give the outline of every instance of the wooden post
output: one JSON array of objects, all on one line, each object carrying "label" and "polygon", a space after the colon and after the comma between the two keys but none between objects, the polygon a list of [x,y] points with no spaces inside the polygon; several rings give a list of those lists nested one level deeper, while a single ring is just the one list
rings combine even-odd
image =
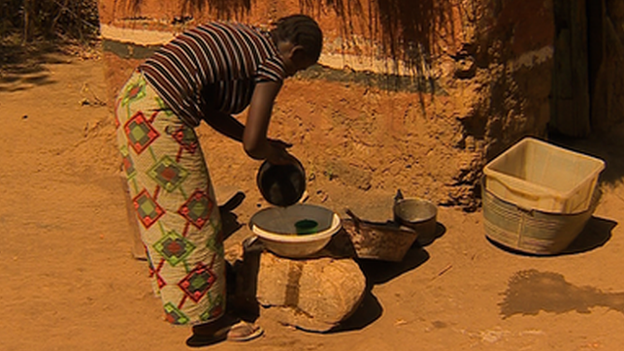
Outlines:
[{"label": "wooden post", "polygon": [[23,19],[24,23],[23,34],[23,40],[22,45],[26,44],[28,42],[29,30],[30,23],[29,22],[30,2],[30,0],[24,0],[23,5]]},{"label": "wooden post", "polygon": [[552,95],[552,109],[550,125],[553,130],[567,136],[576,137],[586,136],[591,132],[590,121],[589,80],[587,49],[587,22],[585,0],[554,0],[556,35]]}]

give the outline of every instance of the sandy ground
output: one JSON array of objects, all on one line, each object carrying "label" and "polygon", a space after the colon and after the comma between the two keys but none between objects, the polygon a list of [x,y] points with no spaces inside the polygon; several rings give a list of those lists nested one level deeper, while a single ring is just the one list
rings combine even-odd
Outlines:
[{"label": "sandy ground", "polygon": [[[130,234],[118,168],[113,126],[108,108],[97,103],[104,96],[101,61],[55,56],[54,62],[36,69],[4,74],[0,82],[0,114],[3,126],[0,130],[0,239],[0,299],[4,313],[0,321],[0,350],[185,350],[189,329],[164,323],[159,300],[153,297],[145,263],[132,258]],[[285,327],[266,317],[258,319],[267,332],[261,339],[245,344],[223,343],[209,348],[220,350],[620,350],[624,342],[624,276],[618,271],[622,266],[624,202],[622,138],[617,136],[573,143],[573,147],[604,157],[610,163],[601,186],[606,191],[593,219],[577,245],[566,254],[549,257],[535,257],[513,253],[497,247],[484,237],[481,211],[469,214],[442,207],[437,218],[445,228],[445,234],[424,248],[413,247],[402,264],[362,263],[374,288],[345,331],[317,335]],[[235,184],[249,193],[245,202],[233,212],[243,224],[260,204],[254,185],[255,168],[236,176],[248,181]],[[323,190],[332,200],[324,203],[334,209],[365,204],[372,193],[348,191],[329,185]],[[234,253],[247,233],[243,228],[228,239],[227,246]],[[216,184],[229,185],[231,179],[219,174],[213,178]],[[241,148],[229,146],[236,158],[245,158]]]}]

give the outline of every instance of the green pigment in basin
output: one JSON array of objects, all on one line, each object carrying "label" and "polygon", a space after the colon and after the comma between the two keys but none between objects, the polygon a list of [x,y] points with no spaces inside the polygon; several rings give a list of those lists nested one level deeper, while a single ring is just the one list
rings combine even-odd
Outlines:
[{"label": "green pigment in basin", "polygon": [[315,220],[304,219],[297,222],[295,224],[297,234],[301,235],[312,234],[316,233],[318,224]]}]

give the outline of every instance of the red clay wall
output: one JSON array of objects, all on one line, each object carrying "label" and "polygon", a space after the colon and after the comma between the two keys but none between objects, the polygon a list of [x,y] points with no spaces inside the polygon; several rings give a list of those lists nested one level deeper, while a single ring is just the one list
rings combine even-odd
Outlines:
[{"label": "red clay wall", "polygon": [[[287,81],[277,101],[270,133],[296,143],[293,151],[316,176],[316,181],[335,181],[360,189],[401,189],[409,195],[428,197],[441,204],[474,208],[477,204],[475,188],[485,162],[524,135],[544,136],[549,117],[554,28],[551,0],[500,1],[368,0],[325,1],[261,0],[204,1],[219,5],[192,11],[181,11],[181,2],[148,0],[139,7],[128,6],[120,0],[100,0],[100,7],[110,99],[143,57],[140,48],[151,45],[150,41],[137,41],[137,36],[127,31],[113,33],[115,29],[129,28],[153,31],[175,31],[211,19],[235,19],[263,26],[284,15],[304,11],[319,20],[325,34],[324,53],[320,62],[324,67]],[[207,155],[214,177],[243,177],[243,167],[254,167],[237,148],[239,160]],[[202,143],[205,151],[229,145],[202,128]],[[192,14],[194,20],[181,24],[172,24]],[[145,38],[148,31],[138,35]]]}]

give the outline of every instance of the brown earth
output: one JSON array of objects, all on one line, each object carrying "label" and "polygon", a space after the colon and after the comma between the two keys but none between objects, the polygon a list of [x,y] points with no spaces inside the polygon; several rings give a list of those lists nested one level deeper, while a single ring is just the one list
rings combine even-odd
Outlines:
[{"label": "brown earth", "polygon": [[[171,326],[163,320],[159,300],[152,295],[145,262],[134,260],[131,254],[131,228],[128,224],[114,137],[114,128],[108,108],[98,103],[106,98],[101,60],[47,54],[40,57],[47,64],[4,68],[0,82],[0,109],[4,126],[0,131],[1,161],[0,244],[0,297],[5,313],[0,322],[0,350],[184,350],[189,328]],[[445,227],[444,234],[428,246],[412,248],[403,263],[362,262],[362,266],[372,285],[371,293],[343,330],[325,334],[307,333],[280,325],[265,314],[257,321],[267,330],[263,338],[246,344],[224,343],[211,348],[221,350],[619,350],[624,342],[624,279],[617,269],[623,262],[624,231],[619,223],[624,219],[624,147],[622,127],[609,136],[567,143],[572,147],[604,158],[608,163],[601,185],[605,193],[593,219],[568,253],[550,257],[536,257],[514,253],[495,246],[484,237],[481,210],[469,214],[453,208],[441,207],[437,220]],[[210,168],[216,186],[237,186],[247,194],[244,202],[232,212],[243,225],[258,208],[266,206],[255,187],[255,172],[258,162],[247,159],[241,147],[202,126],[199,131],[209,166],[227,163],[228,167]],[[316,170],[309,184],[310,203],[321,203],[339,212],[347,206],[369,217],[384,218],[392,191],[366,191],[332,179],[331,170]],[[231,258],[240,252],[240,243],[249,233],[244,226],[226,241]],[[317,150],[301,150],[295,146],[292,151],[309,165],[316,163]],[[393,170],[389,163],[386,182],[390,184],[410,170]],[[292,121],[280,120],[298,138],[308,138]],[[277,108],[283,108],[293,96],[281,95]],[[420,141],[435,149],[439,139],[427,138]],[[367,123],[354,116],[344,116],[354,123]],[[452,160],[440,160],[439,167]]]},{"label": "brown earth", "polygon": [[[369,0],[332,1],[269,0],[247,1],[208,1],[100,0],[98,4],[105,50],[106,78],[110,98],[117,92],[136,65],[164,37],[209,20],[233,20],[264,26],[285,15],[301,12],[312,15],[323,29],[324,37],[323,53],[319,61],[324,68],[308,70],[307,78],[314,77],[314,83],[301,79],[294,79],[284,88],[273,116],[272,132],[296,141],[302,147],[297,151],[310,171],[316,175],[323,173],[347,186],[354,185],[362,189],[384,189],[389,192],[398,187],[411,194],[428,197],[437,203],[473,210],[480,205],[475,196],[478,192],[480,171],[488,160],[525,135],[545,137],[551,112],[554,58],[552,49],[556,34],[552,1],[528,0],[521,3],[481,1],[426,0],[416,3],[406,0],[385,1]],[[575,113],[562,113],[566,118],[559,124],[570,126]]]}]

